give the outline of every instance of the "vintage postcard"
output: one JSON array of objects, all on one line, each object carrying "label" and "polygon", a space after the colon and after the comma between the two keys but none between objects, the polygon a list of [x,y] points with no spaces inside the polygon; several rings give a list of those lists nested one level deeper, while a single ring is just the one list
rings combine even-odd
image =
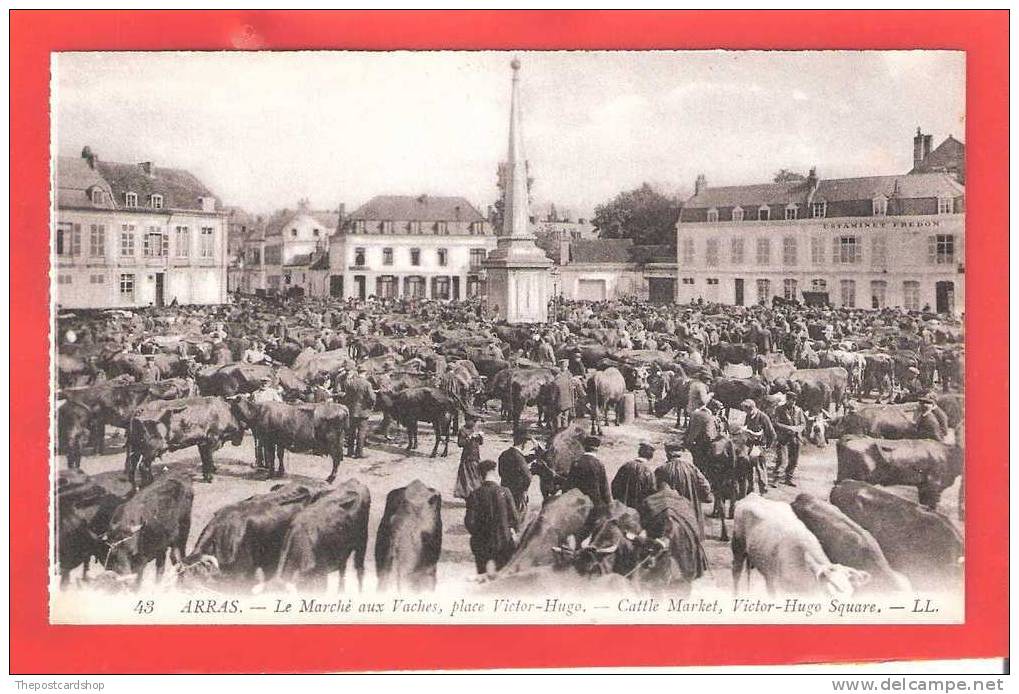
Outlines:
[{"label": "vintage postcard", "polygon": [[55,624],[961,624],[965,616],[965,521],[966,55],[963,51],[518,51],[57,52],[52,55],[51,333],[52,405],[50,621]]}]

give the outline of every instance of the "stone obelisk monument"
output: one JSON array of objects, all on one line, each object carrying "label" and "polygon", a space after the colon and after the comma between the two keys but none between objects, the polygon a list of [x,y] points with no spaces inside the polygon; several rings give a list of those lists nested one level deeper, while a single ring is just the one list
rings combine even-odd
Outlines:
[{"label": "stone obelisk monument", "polygon": [[513,70],[508,155],[503,193],[503,213],[502,230],[496,248],[486,259],[488,305],[496,310],[498,320],[504,320],[510,324],[547,322],[551,280],[550,273],[551,261],[535,243],[535,238],[529,231],[528,172],[522,144],[519,85],[520,61],[515,59],[510,63]]}]

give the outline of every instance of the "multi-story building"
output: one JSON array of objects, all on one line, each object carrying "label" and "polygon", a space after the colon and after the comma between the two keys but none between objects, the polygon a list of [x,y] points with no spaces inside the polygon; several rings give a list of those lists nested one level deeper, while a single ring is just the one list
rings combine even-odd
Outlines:
[{"label": "multi-story building", "polygon": [[329,295],[337,297],[366,298],[373,295],[381,298],[414,297],[456,300],[482,294],[483,261],[496,246],[496,237],[490,223],[463,197],[417,196],[385,196],[373,198],[344,219],[340,232],[332,238],[329,248]]},{"label": "multi-story building", "polygon": [[330,237],[336,232],[343,214],[343,205],[337,210],[312,210],[307,200],[300,200],[296,210],[284,209],[256,222],[244,241],[243,256],[243,276],[240,282],[241,290],[246,293],[284,292],[297,287],[310,296],[323,296],[327,294],[327,259]]},{"label": "multi-story building", "polygon": [[800,300],[807,298],[825,300],[836,306],[863,308],[902,307],[916,311],[925,307],[941,312],[958,313],[964,309],[964,187],[949,173],[926,173],[820,180],[813,169],[805,180],[729,187],[708,187],[704,175],[698,177],[694,195],[684,204],[677,227],[678,301],[702,300],[740,305],[769,301],[774,296]]},{"label": "multi-story building", "polygon": [[128,164],[102,161],[86,146],[79,157],[58,157],[56,164],[54,255],[55,296],[58,308],[97,308],[157,306],[176,302],[180,304],[217,304],[227,301],[227,242],[225,216],[212,192],[191,173],[178,169],[157,167],[151,162]]}]

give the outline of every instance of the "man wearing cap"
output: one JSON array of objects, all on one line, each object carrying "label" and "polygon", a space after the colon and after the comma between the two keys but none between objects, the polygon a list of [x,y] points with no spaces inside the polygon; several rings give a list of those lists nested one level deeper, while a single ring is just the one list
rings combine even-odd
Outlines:
[{"label": "man wearing cap", "polygon": [[741,408],[746,414],[742,432],[746,434],[750,450],[749,456],[753,471],[753,475],[758,485],[759,493],[763,495],[767,493],[768,481],[766,453],[776,439],[776,433],[770,417],[762,410],[758,408],[756,402],[752,399],[746,399],[741,404]]},{"label": "man wearing cap", "polygon": [[777,447],[777,458],[772,486],[776,486],[778,477],[784,462],[786,463],[784,479],[784,483],[789,486],[796,486],[793,477],[798,461],[803,432],[806,427],[806,417],[803,411],[797,404],[797,396],[795,392],[790,392],[785,395],[785,403],[777,409],[773,423],[776,431]]},{"label": "man wearing cap", "polygon": [[142,374],[141,383],[157,383],[161,378],[161,372],[158,366],[155,362],[155,354],[145,354],[146,363],[142,370]]},{"label": "man wearing cap", "polygon": [[650,442],[644,441],[638,444],[637,457],[620,467],[611,484],[612,497],[636,510],[645,498],[656,491],[656,483],[653,468],[651,464],[655,449]]},{"label": "man wearing cap", "polygon": [[711,401],[710,393],[703,393],[700,397],[700,404],[690,413],[685,440],[685,445],[693,457],[693,463],[699,467],[700,461],[710,453],[712,443],[721,436],[718,419],[708,406]]},{"label": "man wearing cap", "polygon": [[528,503],[528,493],[532,478],[529,457],[534,457],[524,452],[528,442],[532,440],[529,431],[525,428],[518,428],[513,435],[513,445],[500,455],[498,461],[498,471],[502,486],[508,488],[513,497],[518,517],[523,519]]},{"label": "man wearing cap", "polygon": [[347,379],[344,389],[343,404],[349,409],[350,423],[347,438],[348,456],[355,458],[364,458],[363,450],[368,431],[368,418],[375,403],[375,393],[370,383],[364,375],[364,367],[358,367],[356,372]]},{"label": "man wearing cap", "polygon": [[929,439],[943,442],[947,436],[947,427],[938,415],[935,401],[929,395],[922,395],[918,401],[918,409],[916,414],[915,423],[918,438]]},{"label": "man wearing cap", "polygon": [[572,378],[569,371],[569,364],[567,360],[560,360],[559,368],[554,379],[554,383],[557,390],[558,411],[552,414],[557,420],[553,424],[556,430],[567,427],[569,423],[569,414],[573,411],[575,404]]},{"label": "man wearing cap", "polygon": [[513,531],[518,527],[519,519],[514,498],[510,490],[500,484],[496,471],[496,462],[486,458],[478,463],[478,472],[484,477],[479,486],[470,493],[466,500],[465,526],[470,535],[470,548],[475,558],[477,574],[487,573],[489,561],[493,561],[495,570],[501,569],[510,559],[515,549]]},{"label": "man wearing cap", "polygon": [[680,495],[690,500],[694,510],[700,535],[703,539],[704,533],[703,528],[704,524],[701,504],[714,502],[710,484],[703,474],[684,454],[684,448],[682,444],[676,443],[667,443],[665,447],[667,462],[654,471],[657,488],[667,487],[673,489]]},{"label": "man wearing cap", "polygon": [[612,500],[604,465],[596,455],[601,442],[599,437],[587,434],[582,441],[584,452],[571,467],[563,488],[564,492],[576,488],[590,498],[594,505],[592,516],[602,515],[606,513]]}]

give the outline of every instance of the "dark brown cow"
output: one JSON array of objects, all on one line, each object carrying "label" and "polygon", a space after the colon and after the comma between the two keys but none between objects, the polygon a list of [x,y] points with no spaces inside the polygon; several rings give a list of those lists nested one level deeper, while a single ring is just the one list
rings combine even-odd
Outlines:
[{"label": "dark brown cow", "polygon": [[501,398],[503,416],[518,426],[524,408],[537,404],[541,385],[552,380],[555,372],[546,368],[523,368],[511,367],[498,373],[488,381],[488,396]]},{"label": "dark brown cow", "polygon": [[942,492],[953,484],[956,478],[962,474],[963,453],[960,447],[926,439],[885,440],[866,437],[844,436],[837,442],[837,481],[852,479],[885,486],[892,485],[917,486],[919,502],[930,509],[936,509]]},{"label": "dark brown cow", "polygon": [[110,520],[116,510],[130,495],[130,488],[117,488],[76,470],[60,470],[57,482],[55,509],[57,514],[56,535],[57,562],[62,584],[66,585],[69,581],[70,572],[79,566],[83,566],[83,580],[87,580],[90,561],[92,557],[100,558],[106,555],[107,546],[103,538],[109,530]]},{"label": "dark brown cow", "polygon": [[[231,404],[232,410],[237,419],[245,428],[250,428],[263,451],[263,460],[268,464],[270,476],[285,476],[284,453],[288,451],[330,456],[332,463],[332,469],[326,481],[330,483],[335,479],[339,465],[343,460],[346,435],[350,420],[349,412],[346,406],[330,402],[296,405],[277,402],[254,402],[240,397]],[[275,465],[274,458],[278,461],[278,470]]]},{"label": "dark brown cow", "polygon": [[833,562],[868,572],[872,578],[865,590],[879,593],[910,590],[910,584],[906,578],[892,569],[877,542],[871,534],[831,503],[808,494],[799,494],[791,505],[795,514],[819,540],[828,558]]},{"label": "dark brown cow", "polygon": [[341,593],[348,559],[353,554],[359,589],[363,586],[364,567],[368,536],[368,524],[371,500],[368,488],[357,480],[349,479],[323,495],[300,511],[291,522],[283,542],[277,572],[277,579],[301,589],[325,590],[328,573],[338,570]]},{"label": "dark brown cow", "polygon": [[927,510],[908,500],[864,482],[848,480],[837,483],[829,496],[832,503],[874,537],[892,568],[905,575],[917,590],[935,590],[956,589],[963,573],[963,541],[959,532],[951,522],[941,514]]},{"label": "dark brown cow", "polygon": [[816,369],[797,369],[788,378],[790,385],[802,393],[814,391],[821,393],[821,400],[829,390],[833,411],[841,406],[844,410],[847,402],[849,392],[848,388],[849,380],[848,372],[842,366]]},{"label": "dark brown cow", "polygon": [[415,480],[408,485],[389,492],[382,518],[376,535],[375,558],[379,591],[387,591],[392,585],[398,591],[434,590],[436,583],[436,566],[441,553],[442,541],[441,494],[436,490],[429,487],[419,480]]},{"label": "dark brown cow", "polygon": [[539,477],[539,486],[544,499],[548,499],[561,491],[573,465],[583,453],[582,439],[585,435],[583,425],[575,424],[563,429],[553,435],[546,450],[540,454],[531,467],[532,473]]},{"label": "dark brown cow", "polygon": [[175,473],[162,476],[120,505],[113,514],[105,540],[108,550],[105,562],[107,568],[121,575],[135,575],[135,588],[141,587],[144,568],[152,561],[156,561],[156,579],[160,578],[164,570],[167,550],[171,551],[171,562],[175,565],[180,563],[185,555],[185,547],[190,530],[191,516],[194,493],[190,474]]},{"label": "dark brown cow", "polygon": [[244,428],[242,423],[236,418],[227,402],[217,397],[199,397],[146,403],[137,409],[128,425],[125,467],[129,480],[136,486],[136,469],[141,462],[143,483],[151,482],[151,463],[166,452],[197,446],[202,462],[203,476],[211,482],[213,470],[212,453],[228,440],[239,446],[243,439]]},{"label": "dark brown cow", "polygon": [[402,425],[408,432],[408,451],[415,450],[418,445],[418,422],[428,422],[432,424],[435,438],[435,443],[430,456],[436,458],[440,442],[444,445],[443,456],[448,455],[449,440],[453,420],[461,409],[469,412],[465,403],[456,399],[454,395],[433,387],[416,387],[396,392],[380,392],[378,396],[379,405],[387,415]]},{"label": "dark brown cow", "polygon": [[270,492],[253,496],[219,509],[202,531],[182,571],[184,581],[223,583],[232,587],[249,588],[258,582],[272,577],[279,564],[284,539],[294,517],[309,504],[328,491],[326,487],[292,483],[274,487]]},{"label": "dark brown cow", "polygon": [[749,378],[718,378],[711,385],[714,397],[726,407],[726,417],[732,408],[739,408],[743,400],[751,399],[763,407],[765,397],[768,393],[768,385],[761,377],[753,377]]},{"label": "dark brown cow", "polygon": [[710,356],[715,357],[722,368],[729,364],[743,364],[752,365],[754,359],[758,354],[758,345],[750,343],[738,343],[720,342],[712,347]]},{"label": "dark brown cow", "polygon": [[550,566],[556,563],[556,548],[566,545],[569,537],[582,538],[585,534],[589,517],[593,508],[590,498],[577,489],[573,489],[553,498],[543,505],[539,514],[524,530],[517,548],[509,562],[500,570],[499,575],[506,575],[529,570],[541,566]]}]

